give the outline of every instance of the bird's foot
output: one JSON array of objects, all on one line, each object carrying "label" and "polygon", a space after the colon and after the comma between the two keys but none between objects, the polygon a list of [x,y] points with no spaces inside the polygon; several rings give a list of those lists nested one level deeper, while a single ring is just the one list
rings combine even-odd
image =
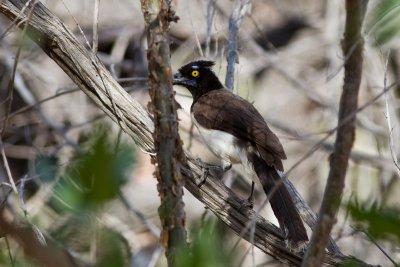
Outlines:
[{"label": "bird's foot", "polygon": [[285,242],[286,248],[291,251],[292,251],[301,255],[303,255],[305,254],[307,249],[309,245],[310,244],[306,241],[301,241],[297,243],[290,242],[290,241],[286,239]]},{"label": "bird's foot", "polygon": [[254,205],[254,189],[255,183],[252,181],[251,191],[249,197],[240,201],[240,210],[244,209],[245,208],[253,209]]},{"label": "bird's foot", "polygon": [[202,173],[201,177],[202,179],[200,183],[198,185],[200,188],[206,181],[210,170],[215,170],[219,171],[224,172],[228,171],[232,166],[232,164],[231,163],[224,165],[220,165],[207,163],[202,161],[202,160],[198,158],[197,157],[196,162],[202,169]]},{"label": "bird's foot", "polygon": [[254,205],[254,201],[249,199],[243,199],[239,201],[240,205],[239,210],[240,210],[253,209]]}]

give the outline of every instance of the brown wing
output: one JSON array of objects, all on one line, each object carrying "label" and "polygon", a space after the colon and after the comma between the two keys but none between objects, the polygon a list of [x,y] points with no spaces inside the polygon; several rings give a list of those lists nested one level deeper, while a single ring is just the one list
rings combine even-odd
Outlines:
[{"label": "brown wing", "polygon": [[286,159],[286,155],[280,142],[276,135],[270,130],[260,113],[254,107],[251,103],[225,89],[212,91],[202,96],[193,104],[191,108],[195,118],[199,124],[206,128],[211,129],[225,131],[244,141],[251,143],[259,152],[268,165],[276,167],[278,170],[283,171],[281,159]]}]

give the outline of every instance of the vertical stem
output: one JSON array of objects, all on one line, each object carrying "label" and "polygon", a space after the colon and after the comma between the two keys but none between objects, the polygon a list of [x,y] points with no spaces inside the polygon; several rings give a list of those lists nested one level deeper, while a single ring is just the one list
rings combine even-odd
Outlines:
[{"label": "vertical stem", "polygon": [[98,51],[98,30],[99,16],[99,12],[100,0],[95,0],[94,10],[93,23],[93,37],[92,50],[95,55]]},{"label": "vertical stem", "polygon": [[228,36],[227,59],[227,72],[225,81],[225,85],[228,89],[233,90],[234,80],[235,64],[237,61],[237,37],[239,29],[238,17],[241,4],[241,0],[235,0],[235,6],[233,12],[229,18],[229,31]]},{"label": "vertical stem", "polygon": [[247,12],[249,12],[251,5],[251,0],[244,0],[243,4],[241,0],[235,0],[234,8],[229,20],[228,46],[227,49],[227,72],[225,81],[225,85],[228,89],[233,90],[234,84],[234,79],[235,65],[238,60],[237,42],[239,29],[243,18]]},{"label": "vertical stem", "polygon": [[212,27],[212,23],[215,12],[214,5],[214,1],[212,0],[208,0],[207,5],[207,22],[206,31],[205,50],[205,57],[208,58],[210,53],[211,34]]},{"label": "vertical stem", "polygon": [[343,89],[340,101],[338,125],[339,125],[333,152],[330,162],[330,169],[322,203],[319,213],[319,217],[311,239],[310,245],[303,260],[302,267],[309,267],[320,266],[325,254],[325,249],[328,243],[331,230],[336,221],[336,215],[341,202],[343,192],[345,177],[348,165],[348,161],[355,138],[355,116],[357,108],[357,100],[362,74],[362,64],[363,40],[361,32],[365,8],[367,1],[361,0],[346,0],[346,20],[344,36],[342,43],[342,49],[346,59],[344,67],[344,82]]},{"label": "vertical stem", "polygon": [[166,247],[166,253],[168,262],[168,266],[176,266],[176,253],[180,248],[186,244],[186,237],[184,203],[182,199],[183,193],[183,180],[180,170],[181,164],[186,165],[182,147],[182,143],[178,134],[177,103],[174,98],[174,94],[172,84],[172,73],[170,65],[170,53],[169,42],[167,37],[170,22],[177,19],[171,9],[170,1],[162,0],[142,0],[141,3],[147,30],[148,52],[147,56],[149,64],[149,81],[151,102],[149,104],[149,108],[154,117],[155,127],[153,135],[157,156],[153,158],[153,162],[156,166],[156,177],[158,181],[158,189],[161,201],[161,204],[158,211],[162,225],[161,240],[161,244]]}]

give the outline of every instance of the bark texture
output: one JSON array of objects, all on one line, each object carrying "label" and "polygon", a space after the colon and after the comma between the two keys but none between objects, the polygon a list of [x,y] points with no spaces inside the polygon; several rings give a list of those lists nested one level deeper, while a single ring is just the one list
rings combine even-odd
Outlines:
[{"label": "bark texture", "polygon": [[176,266],[176,256],[178,251],[185,246],[186,240],[185,220],[184,203],[182,198],[184,181],[180,173],[181,167],[186,160],[182,148],[182,143],[178,133],[177,102],[175,101],[172,83],[172,72],[170,64],[170,52],[168,36],[170,21],[177,20],[171,8],[170,2],[163,0],[142,0],[141,2],[147,33],[148,50],[147,54],[149,74],[149,92],[151,99],[149,105],[149,109],[153,115],[155,126],[153,136],[156,155],[152,160],[156,167],[155,173],[158,183],[157,187],[161,201],[161,204],[158,211],[162,226],[161,238],[161,243],[166,249],[166,254],[168,262],[168,266]]},{"label": "bark texture", "polygon": [[363,38],[361,34],[366,1],[360,0],[346,0],[346,19],[344,37],[342,41],[342,49],[345,56],[344,72],[344,84],[340,102],[337,134],[333,153],[330,160],[330,170],[327,181],[317,223],[312,235],[311,242],[302,264],[303,267],[309,267],[320,266],[325,254],[325,249],[329,241],[329,237],[333,226],[336,222],[336,217],[342,198],[348,164],[355,137],[355,133],[356,113],[358,105],[358,95],[362,76],[363,48]]}]

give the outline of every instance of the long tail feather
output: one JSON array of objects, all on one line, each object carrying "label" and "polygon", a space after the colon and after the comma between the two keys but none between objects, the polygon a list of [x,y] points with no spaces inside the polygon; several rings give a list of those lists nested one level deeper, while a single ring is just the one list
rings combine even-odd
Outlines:
[{"label": "long tail feather", "polygon": [[282,230],[286,233],[288,241],[290,242],[292,246],[297,247],[304,244],[308,240],[307,233],[299,214],[291,197],[287,189],[283,183],[275,167],[267,165],[265,161],[256,155],[251,155],[250,159],[253,164],[256,173],[262,185],[264,190],[268,197],[273,211],[279,223]]}]

